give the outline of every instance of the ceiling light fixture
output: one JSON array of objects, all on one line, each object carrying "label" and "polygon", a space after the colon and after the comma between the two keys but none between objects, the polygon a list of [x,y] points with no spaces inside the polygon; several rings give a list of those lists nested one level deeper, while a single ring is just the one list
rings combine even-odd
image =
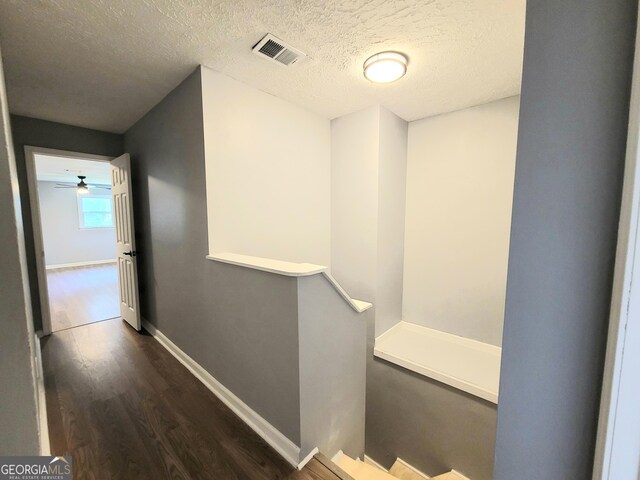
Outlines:
[{"label": "ceiling light fixture", "polygon": [[364,71],[364,76],[369,80],[376,83],[382,83],[384,84],[393,82],[401,78],[406,74],[408,61],[407,57],[401,53],[393,52],[382,52],[368,58],[364,63],[363,67]]}]

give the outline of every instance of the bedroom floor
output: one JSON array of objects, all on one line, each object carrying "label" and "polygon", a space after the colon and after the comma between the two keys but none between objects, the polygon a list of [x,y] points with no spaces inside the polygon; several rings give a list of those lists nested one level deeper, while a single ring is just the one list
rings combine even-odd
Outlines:
[{"label": "bedroom floor", "polygon": [[51,270],[47,270],[47,277],[51,315],[51,324],[53,332],[121,316],[118,295],[118,277],[116,263],[99,265]]}]

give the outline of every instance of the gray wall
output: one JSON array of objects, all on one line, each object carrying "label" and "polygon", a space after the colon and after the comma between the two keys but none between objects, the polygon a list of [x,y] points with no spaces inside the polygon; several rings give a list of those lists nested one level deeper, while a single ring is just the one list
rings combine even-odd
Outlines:
[{"label": "gray wall", "polygon": [[436,475],[454,469],[474,480],[492,480],[496,426],[496,406],[479,398],[407,370],[373,356],[373,326],[371,321],[369,328],[369,339],[367,373],[366,414],[366,454],[388,468],[399,457],[429,475]]},{"label": "gray wall", "polygon": [[38,288],[31,216],[24,150],[25,145],[101,155],[112,156],[120,156],[123,152],[123,139],[122,135],[98,131],[15,115],[10,116],[20,192],[30,286],[35,328],[41,329],[41,313]]},{"label": "gray wall", "polygon": [[303,458],[316,445],[330,454],[342,449],[361,455],[364,449],[364,417],[366,324],[364,318],[351,309],[322,277],[297,279],[207,260],[208,247],[201,75],[199,68],[125,134],[125,149],[131,154],[141,314],[233,393],[301,448]]},{"label": "gray wall", "polygon": [[525,53],[506,304],[495,472],[496,480],[554,478],[591,479],[620,203],[637,6],[637,0],[539,0],[527,2]]},{"label": "gray wall", "polygon": [[300,382],[302,457],[316,446],[322,453],[331,457],[341,450],[352,458],[363,457],[365,442],[365,416],[367,319],[373,319],[373,309],[358,314],[338,294],[325,278],[321,274],[298,279]]},{"label": "gray wall", "polygon": [[125,147],[132,158],[136,235],[142,316],[146,318],[236,395],[294,442],[300,442],[297,306],[297,284],[295,279],[205,260],[208,251],[203,122],[200,70],[196,71],[125,133]]},{"label": "gray wall", "polygon": [[10,128],[1,58],[0,56],[0,246],[0,323],[3,329],[0,338],[0,440],[0,455],[38,455],[40,450],[38,431],[34,376],[32,363],[34,355],[34,341],[29,294],[27,282],[26,257],[20,211],[20,200],[17,188],[16,166],[11,150]]},{"label": "gray wall", "polygon": [[[116,254],[115,228],[81,229],[78,208],[78,196],[75,188],[66,189],[56,188],[56,182],[37,181],[45,256],[45,262],[47,266],[82,262],[87,262],[107,260],[115,260]],[[98,194],[110,196],[110,191],[104,190]]]}]

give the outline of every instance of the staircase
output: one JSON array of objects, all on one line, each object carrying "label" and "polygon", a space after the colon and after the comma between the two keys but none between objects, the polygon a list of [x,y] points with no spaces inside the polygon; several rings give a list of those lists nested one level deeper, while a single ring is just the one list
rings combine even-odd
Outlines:
[{"label": "staircase", "polygon": [[362,461],[358,459],[355,460],[340,452],[331,460],[345,473],[354,480],[461,480],[470,480],[454,470],[434,477],[430,477],[414,468],[398,458],[391,468],[387,471],[382,467],[368,460]]}]

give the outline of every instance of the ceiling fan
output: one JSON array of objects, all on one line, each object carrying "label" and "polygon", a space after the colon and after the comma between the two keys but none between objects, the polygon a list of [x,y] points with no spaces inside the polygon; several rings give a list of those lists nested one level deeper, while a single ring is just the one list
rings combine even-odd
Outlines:
[{"label": "ceiling fan", "polygon": [[86,176],[82,175],[77,175],[78,179],[80,180],[77,184],[70,182],[56,183],[55,188],[76,188],[79,194],[84,194],[89,193],[89,189],[92,188],[109,190],[112,188],[108,185],[90,184],[85,183]]}]

